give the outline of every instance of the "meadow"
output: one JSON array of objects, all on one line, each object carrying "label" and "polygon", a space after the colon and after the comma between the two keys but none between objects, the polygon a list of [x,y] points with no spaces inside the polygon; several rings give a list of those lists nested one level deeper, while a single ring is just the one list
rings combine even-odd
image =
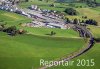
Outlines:
[{"label": "meadow", "polygon": [[[7,26],[11,26],[14,25],[18,27],[18,28],[25,29],[27,32],[27,34],[12,36],[7,35],[6,33],[0,32],[0,69],[36,69],[40,67],[39,63],[40,59],[50,60],[54,60],[59,59],[72,53],[75,52],[87,44],[85,42],[81,37],[80,39],[79,34],[71,29],[66,30],[45,28],[36,28],[22,27],[18,25],[21,23],[26,23],[31,21],[32,20],[28,18],[14,13],[3,11],[0,10],[0,22],[3,23],[7,23]],[[90,50],[84,54],[72,60],[83,59],[94,59],[96,64],[92,67],[85,67],[83,66],[79,67],[75,66],[69,67],[63,67],[63,66],[48,68],[51,69],[87,69],[97,69],[100,67],[99,64],[99,49],[100,43],[96,43],[94,47]],[[100,22],[99,16],[100,17],[99,7],[95,8],[88,8],[90,7],[82,8],[77,8],[73,7],[80,13],[76,16],[70,16],[66,14],[66,17],[68,17],[71,19],[77,18],[79,19],[83,19],[80,17],[84,16],[88,16],[88,18],[92,18]],[[23,8],[29,7],[30,5],[35,4],[42,8],[42,9],[46,9],[55,10],[63,12],[67,6],[68,8],[69,6],[69,4],[67,3],[65,4],[55,3],[56,6],[55,7],[51,7],[47,5],[54,3],[53,2],[45,3],[38,1],[32,1],[34,2],[22,3],[18,6],[20,6]],[[100,33],[98,33],[100,29],[100,28],[89,26],[91,32],[92,32],[96,39],[100,37]],[[45,34],[50,34],[51,30],[52,31],[56,32],[56,34],[52,36],[49,36]],[[77,3],[76,6],[88,6],[84,4],[81,4]]]},{"label": "meadow", "polygon": [[[37,28],[21,27],[19,25],[20,22],[21,24],[23,20],[24,21],[23,23],[31,20],[27,18],[18,14],[8,12],[4,11],[0,11],[1,14],[0,19],[1,22],[7,22],[7,26],[15,25],[16,26],[19,28],[22,28],[26,30],[27,30],[28,33],[27,34],[12,36],[7,35],[6,33],[0,32],[0,69],[32,69],[32,66],[35,69],[39,68],[40,67],[39,64],[40,59],[50,60],[54,60],[59,59],[64,56],[67,55],[68,55],[73,52],[78,50],[85,45],[85,41],[81,38],[78,37],[78,33],[72,30],[73,29],[66,30],[45,28]],[[52,31],[56,32],[56,35],[52,36],[46,36],[46,34],[48,34]]]},{"label": "meadow", "polygon": [[88,26],[87,29],[88,27],[91,33],[92,33],[95,38],[100,38],[100,27],[98,26],[99,27],[95,26]]},{"label": "meadow", "polygon": [[[92,49],[80,56],[70,61],[75,61],[74,65],[72,66],[60,66],[48,68],[49,69],[99,69],[100,68],[99,61],[100,55],[99,57],[100,50],[99,52],[100,44],[100,43],[96,43],[92,48]],[[93,59],[95,64],[94,65],[94,66],[85,66],[87,65],[83,66],[77,66],[77,62],[78,64],[77,60],[79,60],[77,59],[84,60],[82,59],[89,60],[89,63],[91,65],[91,61],[90,60]],[[86,62],[86,64],[87,64],[87,63]]]},{"label": "meadow", "polygon": [[[64,29],[50,28],[36,28],[32,27],[34,28],[26,27],[21,27],[22,29],[26,30],[28,34],[36,35],[41,36],[47,36],[54,37],[58,37],[71,38],[79,38],[79,34],[77,32],[72,29]],[[51,34],[51,31],[55,32],[56,34],[52,36],[48,35]]]},{"label": "meadow", "polygon": [[0,10],[0,23],[5,23],[9,26],[16,25],[17,26],[21,23],[25,23],[33,21],[32,20],[28,18],[18,14],[12,12],[8,12],[6,11]]},{"label": "meadow", "polygon": [[79,38],[75,39],[77,38],[59,38],[53,37],[54,38],[47,37],[49,38],[45,37],[37,36],[30,35],[32,34],[18,35],[13,37],[8,35],[4,33],[1,33],[0,31],[0,69],[32,69],[33,66],[35,68],[33,69],[37,69],[39,66],[40,68],[39,63],[40,59],[51,60],[55,60],[60,58],[66,55],[68,55],[73,52],[78,50],[82,47],[83,47],[85,43],[83,39]]}]

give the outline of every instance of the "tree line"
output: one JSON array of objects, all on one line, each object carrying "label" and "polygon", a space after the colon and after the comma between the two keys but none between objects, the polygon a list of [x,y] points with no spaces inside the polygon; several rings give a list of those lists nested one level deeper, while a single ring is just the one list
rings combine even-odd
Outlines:
[{"label": "tree line", "polygon": [[3,32],[7,33],[8,35],[15,36],[17,34],[22,34],[26,33],[26,31],[22,29],[17,29],[17,27],[15,26],[6,27],[5,24],[1,24],[0,22],[0,31]]},{"label": "tree line", "polygon": [[91,19],[81,20],[76,18],[72,20],[68,18],[66,18],[66,23],[79,24],[83,23],[83,24],[87,25],[85,24],[93,25],[97,26],[98,24],[99,23],[95,20]]}]

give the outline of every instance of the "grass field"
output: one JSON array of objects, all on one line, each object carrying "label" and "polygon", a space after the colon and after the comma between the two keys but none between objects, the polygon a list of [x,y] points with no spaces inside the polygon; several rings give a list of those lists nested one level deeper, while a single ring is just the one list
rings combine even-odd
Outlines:
[{"label": "grass field", "polygon": [[79,15],[84,15],[88,17],[89,18],[94,19],[100,23],[100,18],[99,20],[100,14],[99,16],[100,12],[96,10],[92,10],[92,8],[80,8],[82,9],[77,9],[77,11],[81,14]]},{"label": "grass field", "polygon": [[88,27],[95,38],[100,38],[100,27],[92,26],[88,26],[87,29]]},{"label": "grass field", "polygon": [[[36,1],[28,2],[24,2],[19,4],[19,6],[23,8],[27,8],[31,6],[32,5],[36,5],[40,7],[42,9],[54,10],[63,12],[67,7],[73,7],[73,4],[75,8],[76,6],[89,7],[84,3],[70,3],[72,4],[68,3],[60,3],[49,1],[50,2],[40,1],[34,0]],[[56,6],[52,7],[48,6],[51,4],[54,4]]]},{"label": "grass field", "polygon": [[0,22],[3,23],[8,23],[6,24],[10,26],[13,25],[18,25],[20,23],[26,23],[31,21],[31,19],[25,17],[18,14],[13,13],[5,11],[0,10]]},{"label": "grass field", "polygon": [[[28,31],[29,34],[19,35],[13,36],[15,37],[10,36],[5,33],[0,32],[0,69],[33,69],[31,68],[36,69],[39,67],[40,67],[39,64],[40,59],[50,60],[54,60],[64,57],[62,56],[66,56],[73,52],[78,50],[84,46],[85,45],[85,41],[81,38],[78,37],[78,33],[74,31],[71,29],[67,30],[43,28],[35,28],[21,27],[17,24],[22,23],[30,22],[32,20],[17,14],[4,11],[1,11],[0,9],[0,22],[8,23],[7,24],[8,26],[15,25],[20,28],[22,28]],[[100,44],[99,43],[95,45],[91,50],[77,58],[76,58],[72,60],[83,59],[91,59],[91,58],[95,59],[96,66],[92,67],[79,67],[75,66],[69,67],[62,67],[64,66],[49,68],[52,69],[87,69],[97,69],[100,67],[99,64],[99,48]],[[79,11],[80,14],[76,16],[68,16],[68,15],[66,16],[73,19],[76,18],[80,19],[82,15],[85,15],[89,17],[87,18],[92,18],[100,22],[100,18],[99,20],[100,15],[99,15],[100,13],[98,9],[99,7],[97,8],[78,8],[75,10]],[[68,6],[67,4],[63,4],[55,3],[56,7],[50,7],[47,5],[53,3],[46,3],[35,1],[33,2],[23,3],[19,5],[24,8],[27,7],[28,7],[32,4],[35,4],[39,6],[43,9],[48,9],[62,11]],[[100,28],[92,27],[91,25],[90,30],[96,38],[100,37],[100,33],[99,32]],[[51,30],[52,31],[56,32],[56,35],[52,36],[49,36],[45,34],[50,34]],[[77,4],[77,6],[80,6],[80,4]]]},{"label": "grass field", "polygon": [[100,7],[97,7],[92,9],[95,9],[93,10],[100,11]]},{"label": "grass field", "polygon": [[[84,54],[72,60],[75,61],[74,65],[72,66],[62,66],[49,68],[47,69],[96,69],[100,68],[99,61],[100,55],[99,57],[100,50],[99,52],[100,44],[100,43],[96,43],[94,47],[90,50]],[[93,66],[77,66],[77,62],[78,64],[77,60],[78,59],[83,60],[81,59],[89,60],[94,59],[95,65]]]},{"label": "grass field", "polygon": [[34,1],[32,2],[28,2],[19,4],[20,7],[25,8],[30,7],[32,5],[37,5],[42,9],[57,10],[58,11],[64,11],[64,10],[66,7],[66,5],[58,3],[54,3],[55,5],[55,7],[50,7],[49,5],[53,3],[54,2],[50,2],[46,3],[48,2],[38,1]]},{"label": "grass field", "polygon": [[100,0],[96,0],[96,1],[100,3]]},{"label": "grass field", "polygon": [[66,55],[67,55],[79,49],[85,44],[84,40],[83,40],[79,38],[75,39],[71,38],[59,38],[59,39],[55,37],[53,38],[47,37],[49,38],[43,37],[39,36],[41,37],[30,35],[18,35],[14,37],[9,36],[4,33],[0,33],[0,69],[32,69],[32,65],[34,68],[34,69],[38,69],[36,68],[39,67],[39,60],[41,59],[50,60],[54,60]]},{"label": "grass field", "polygon": [[[66,17],[71,19],[75,19],[75,18],[83,20],[82,17],[83,16],[87,16],[89,20],[90,19],[93,19],[97,21],[100,26],[100,18],[99,20],[100,16],[100,9],[99,11],[100,7],[93,8],[89,7],[84,3],[71,3],[72,4],[71,6],[70,3],[63,3],[62,4],[58,3],[54,3],[55,5],[55,7],[50,7],[49,5],[53,3],[54,2],[49,2],[47,3],[43,1],[39,1],[35,0],[35,1],[24,3],[20,3],[19,6],[25,8],[31,6],[33,4],[37,5],[42,9],[56,10],[59,11],[63,12],[67,7],[71,7],[75,8],[78,12],[79,14],[76,16],[70,16],[66,14]],[[78,7],[82,6],[84,8],[76,8],[78,5]],[[100,0],[97,1],[100,2]],[[72,6],[73,4],[75,6]]]},{"label": "grass field", "polygon": [[73,38],[79,38],[79,34],[75,31],[73,29],[69,29],[63,30],[65,29],[61,29],[53,28],[55,29],[49,28],[36,28],[24,27],[20,27],[26,30],[26,32],[27,30],[29,34],[37,35],[44,36],[49,36],[51,35],[47,35],[51,33],[51,31],[55,32],[56,34],[51,37],[60,37]]},{"label": "grass field", "polygon": [[100,16],[100,10],[99,9],[100,7],[95,8],[91,8],[87,7],[89,8],[76,8],[76,9],[79,13],[79,14],[74,16],[66,15],[67,18],[73,19],[78,18],[76,19],[85,20],[81,17],[83,16],[87,16],[88,18],[86,19],[93,19],[97,21],[99,26],[100,24],[100,18],[99,20]]},{"label": "grass field", "polygon": [[57,36],[62,37],[69,37],[70,38],[71,37],[76,38],[74,37],[78,37],[78,33],[72,30],[73,29],[65,30],[57,29],[43,28],[36,28],[24,27],[20,27],[19,23],[25,23],[30,21],[32,20],[18,14],[8,12],[4,11],[0,11],[1,15],[0,13],[0,21],[4,22],[2,23],[7,23],[8,26],[13,26],[14,25],[18,27],[18,28],[22,28],[26,30],[27,31],[29,31],[27,32],[35,35],[39,35],[43,36],[47,34],[50,34],[52,30],[53,31],[57,33],[56,34],[55,36],[56,36],[59,37]]},{"label": "grass field", "polygon": [[[85,43],[83,39],[81,38],[75,38],[78,37],[78,33],[77,33],[71,29],[67,30],[56,29],[42,28],[35,28],[21,27],[17,24],[20,22],[22,21],[20,20],[25,20],[26,23],[27,19],[27,18],[16,14],[3,11],[0,11],[2,13],[0,18],[1,18],[0,20],[8,23],[6,24],[9,25],[15,25],[19,28],[22,28],[28,31],[28,33],[31,33],[29,34],[19,35],[13,36],[15,37],[10,36],[5,33],[0,32],[0,69],[32,69],[32,66],[35,69],[37,69],[39,67],[39,63],[40,59],[51,60],[55,60],[60,58],[66,55],[68,55],[73,52],[76,51],[82,47],[83,47]],[[50,34],[51,30],[52,31],[56,32],[56,35],[52,36],[52,38],[48,36],[46,36],[46,34]],[[58,38],[59,37],[61,38]]]}]

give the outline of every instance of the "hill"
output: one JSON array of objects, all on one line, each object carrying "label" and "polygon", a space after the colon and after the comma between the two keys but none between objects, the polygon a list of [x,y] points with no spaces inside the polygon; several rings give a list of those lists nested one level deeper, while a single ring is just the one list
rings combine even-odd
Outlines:
[{"label": "hill", "polygon": [[[49,69],[96,69],[100,68],[99,61],[100,55],[99,57],[100,50],[99,52],[100,44],[100,43],[96,43],[93,48],[84,54],[72,60],[72,61],[76,61],[75,62],[73,66],[60,66],[48,68]],[[78,61],[77,63],[78,58],[80,60],[85,60],[86,62],[86,65],[84,66],[77,66]],[[95,66],[87,66],[88,63],[87,60],[89,60],[89,64],[91,65],[91,59],[93,59],[94,65]],[[83,62],[82,62],[83,64],[85,63]]]},{"label": "hill", "polygon": [[20,23],[26,23],[31,21],[32,20],[28,18],[18,14],[14,13],[1,10],[0,11],[0,22],[3,23],[8,23],[6,24],[10,26],[14,25],[18,25]]},{"label": "hill", "polygon": [[33,66],[35,68],[33,69],[37,69],[39,67],[39,63],[40,59],[51,60],[59,59],[61,57],[65,55],[67,55],[81,48],[84,44],[84,40],[79,38],[78,39],[74,38],[54,38],[56,37],[52,38],[48,37],[48,38],[39,36],[41,37],[30,35],[18,35],[14,37],[6,35],[5,33],[1,33],[0,31],[0,69],[32,69]]}]

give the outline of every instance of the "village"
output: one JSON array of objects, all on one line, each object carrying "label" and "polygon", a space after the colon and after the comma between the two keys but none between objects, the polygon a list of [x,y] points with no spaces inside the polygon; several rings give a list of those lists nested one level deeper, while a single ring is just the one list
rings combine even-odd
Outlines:
[{"label": "village", "polygon": [[23,9],[17,6],[16,4],[12,5],[12,2],[8,1],[4,1],[2,0],[0,6],[0,10],[6,10],[7,11],[16,13],[27,17],[32,19],[32,22],[28,23],[22,23],[21,26],[32,27],[38,27],[53,28],[68,29],[73,25],[71,25],[66,23],[66,22],[63,18],[64,15],[58,14],[57,15],[57,11],[49,10],[45,9],[41,9],[36,5],[32,5],[28,8]]}]

